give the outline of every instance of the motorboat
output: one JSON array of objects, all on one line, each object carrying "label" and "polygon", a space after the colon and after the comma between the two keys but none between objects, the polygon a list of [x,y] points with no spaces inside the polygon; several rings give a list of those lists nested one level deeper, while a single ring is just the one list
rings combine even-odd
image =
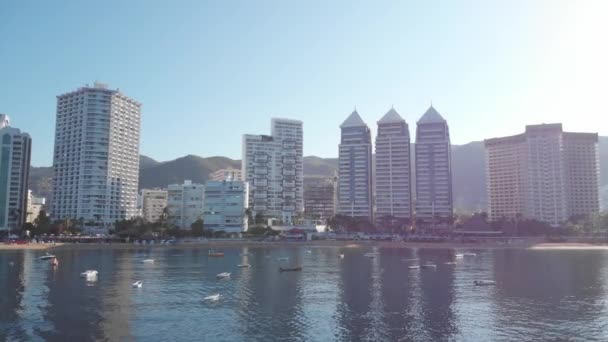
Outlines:
[{"label": "motorboat", "polygon": [[218,300],[222,297],[221,296],[218,292],[218,294],[216,294],[205,297],[204,298],[205,301],[220,301]]},{"label": "motorboat", "polygon": [[302,271],[302,267],[300,266],[296,267],[287,268],[281,267],[279,268],[280,272],[284,272],[297,271]]},{"label": "motorboat", "polygon": [[153,263],[156,261],[153,259],[145,259],[141,262],[144,263],[146,263],[151,264],[149,263]]},{"label": "motorboat", "polygon": [[96,281],[98,276],[98,271],[96,270],[88,270],[86,271],[81,273],[80,275],[81,277],[86,279],[86,281]]},{"label": "motorboat", "polygon": [[437,267],[437,265],[435,264],[425,264],[421,266],[421,268],[426,269],[436,269]]},{"label": "motorboat", "polygon": [[464,253],[464,256],[467,257],[475,257],[478,255],[475,253]]},{"label": "motorboat", "polygon": [[344,257],[344,254],[340,254],[339,257],[342,259],[344,259],[345,255]]},{"label": "motorboat", "polygon": [[443,264],[448,265],[456,265],[456,262],[446,262]]},{"label": "motorboat", "polygon": [[412,265],[414,266],[409,266],[408,269],[413,270],[421,269],[420,268],[420,266],[416,265]]},{"label": "motorboat", "polygon": [[312,253],[312,250],[308,249],[307,251],[306,249],[306,253],[310,253],[308,254]]},{"label": "motorboat", "polygon": [[247,268],[252,266],[249,264],[238,264],[237,267],[243,268]]},{"label": "motorboat", "polygon": [[231,275],[232,274],[227,272],[223,272],[218,274],[215,276],[219,279],[222,279],[229,278]]},{"label": "motorboat", "polygon": [[224,253],[222,252],[216,252],[213,250],[209,250],[208,255],[210,257],[223,257],[224,255]]},{"label": "motorboat", "polygon": [[143,281],[141,280],[139,280],[135,282],[132,285],[132,287],[137,288],[141,288],[143,285]]},{"label": "motorboat", "polygon": [[477,286],[487,286],[496,285],[496,282],[492,280],[476,280],[475,282],[474,280],[474,285]]},{"label": "motorboat", "polygon": [[458,259],[460,259],[464,257],[464,254],[458,253],[459,254],[455,254],[455,258]]},{"label": "motorboat", "polygon": [[41,260],[48,260],[56,258],[56,256],[48,253],[46,253],[46,254],[38,258]]}]

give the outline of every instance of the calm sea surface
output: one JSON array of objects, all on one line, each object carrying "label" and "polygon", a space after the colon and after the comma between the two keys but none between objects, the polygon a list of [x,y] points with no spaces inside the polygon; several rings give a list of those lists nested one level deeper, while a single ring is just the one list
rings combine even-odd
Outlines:
[{"label": "calm sea surface", "polygon": [[[225,258],[208,258],[206,248],[143,248],[131,250],[111,249],[69,249],[55,251],[61,265],[54,269],[49,262],[37,259],[43,251],[0,251],[0,341],[324,341],[527,341],[531,340],[570,341],[608,341],[608,253],[603,251],[566,251],[390,249],[286,246],[266,248],[224,248]],[[88,282],[78,275],[88,269],[99,270],[97,282]],[[475,252],[477,257],[466,257],[455,265],[445,265],[459,252]],[[408,270],[409,265],[437,263],[437,269]],[[303,272],[278,272],[280,266],[303,265]],[[497,286],[474,287],[473,280],[496,280]],[[220,292],[222,298],[216,302],[205,302],[204,297]],[[229,280],[216,280],[216,273],[233,272]],[[143,280],[143,288],[131,288],[135,280]],[[380,252],[374,259],[363,255],[367,252]],[[237,268],[240,263],[250,263],[252,268]],[[154,264],[141,263],[146,258],[156,259]]]}]

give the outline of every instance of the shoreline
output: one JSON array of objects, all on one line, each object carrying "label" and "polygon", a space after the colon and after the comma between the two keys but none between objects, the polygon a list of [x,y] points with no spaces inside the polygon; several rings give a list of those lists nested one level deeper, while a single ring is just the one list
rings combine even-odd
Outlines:
[{"label": "shoreline", "polygon": [[246,247],[253,248],[260,247],[283,248],[302,247],[300,246],[313,247],[362,248],[376,247],[400,249],[414,248],[435,249],[517,249],[540,250],[608,250],[608,245],[600,245],[585,243],[576,243],[572,242],[554,243],[534,241],[522,241],[518,243],[507,244],[503,243],[470,243],[448,242],[400,242],[378,241],[329,241],[323,240],[300,242],[276,242],[239,240],[235,241],[227,240],[208,240],[197,242],[188,242],[166,245],[161,244],[145,245],[136,245],[132,243],[81,243],[31,244],[20,245],[14,244],[10,245],[0,244],[0,251],[67,249],[130,249],[153,248],[233,248]]}]

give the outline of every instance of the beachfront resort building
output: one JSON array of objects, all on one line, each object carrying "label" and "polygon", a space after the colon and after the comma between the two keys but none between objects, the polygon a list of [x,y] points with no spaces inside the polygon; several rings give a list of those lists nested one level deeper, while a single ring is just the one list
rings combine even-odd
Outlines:
[{"label": "beachfront resort building", "polygon": [[410,139],[408,123],[392,108],[377,122],[378,126],[376,141],[375,176],[376,224],[380,226],[408,225],[411,221],[413,209],[412,204],[410,149]]},{"label": "beachfront resort building", "polygon": [[231,168],[227,168],[225,169],[221,169],[214,172],[209,175],[209,180],[216,181],[230,180],[233,181],[242,181],[242,171],[239,169]]},{"label": "beachfront resort building", "polygon": [[73,91],[57,96],[55,139],[53,162],[53,189],[51,214],[54,219],[84,219],[91,228],[108,229],[115,221],[134,217],[138,214],[137,203],[139,168],[140,120],[141,104],[116,90],[109,89],[107,85],[96,83],[91,87],[85,86]]},{"label": "beachfront resort building", "polygon": [[185,180],[183,184],[175,184],[169,185],[167,190],[168,196],[167,201],[167,205],[169,217],[169,222],[176,227],[184,229],[190,229],[192,224],[199,219],[203,219],[204,193],[204,185],[194,183],[190,180]]},{"label": "beachfront resort building", "polygon": [[280,220],[283,224],[290,225],[294,223],[294,219],[304,211],[303,198],[303,133],[302,122],[297,120],[273,118],[271,122],[271,135],[244,135],[242,145],[243,150],[242,159],[242,174],[243,180],[249,183],[249,206],[254,216],[260,213],[266,218]]},{"label": "beachfront resort building", "polygon": [[210,181],[206,182],[204,192],[205,196],[204,201],[204,228],[207,230],[220,231],[224,231],[228,233],[240,233],[248,230],[248,218],[245,211],[248,207],[248,183],[241,181],[223,180],[221,181]]},{"label": "beachfront resort building", "polygon": [[419,120],[417,124],[415,152],[416,200],[416,226],[427,228],[437,228],[451,226],[453,215],[452,175],[451,150],[449,128],[446,120],[431,106]]},{"label": "beachfront resort building", "polygon": [[167,206],[168,198],[168,191],[160,189],[140,189],[140,194],[141,216],[148,222],[158,222],[162,215],[164,211]]},{"label": "beachfront resort building", "polygon": [[304,176],[304,210],[305,218],[313,220],[320,224],[325,224],[327,219],[332,217],[335,212],[335,197],[337,176]]},{"label": "beachfront resort building", "polygon": [[363,121],[355,109],[349,116],[340,126],[341,130],[341,140],[339,145],[338,188],[338,200],[337,213],[346,216],[367,220],[373,222],[372,187],[372,146],[370,129]]},{"label": "beachfront resort building", "polygon": [[489,218],[494,221],[502,219],[534,219],[557,226],[573,216],[585,217],[599,212],[599,174],[598,135],[594,133],[577,133],[563,132],[562,124],[527,125],[524,133],[512,136],[485,140],[486,154],[486,171],[489,208]]},{"label": "beachfront resort building", "polygon": [[31,151],[31,139],[28,133],[22,132],[16,128],[8,126],[8,116],[0,117],[0,122],[6,121],[6,126],[0,129],[0,230],[11,230],[20,229],[26,220],[27,212],[28,186]]}]

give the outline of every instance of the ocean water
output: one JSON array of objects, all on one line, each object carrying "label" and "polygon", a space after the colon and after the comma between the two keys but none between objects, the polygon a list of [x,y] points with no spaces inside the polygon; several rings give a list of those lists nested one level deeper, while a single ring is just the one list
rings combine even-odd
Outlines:
[{"label": "ocean water", "polygon": [[[179,248],[95,249],[63,249],[53,251],[61,262],[57,268],[39,258],[44,251],[0,251],[0,341],[547,341],[608,341],[608,253],[604,251],[396,249],[368,247],[360,248],[275,246],[247,248],[222,248],[225,257],[209,258],[206,247]],[[99,270],[97,281],[86,281],[79,274],[88,269]],[[444,264],[464,252],[475,252],[478,256],[459,259],[455,265]],[[409,270],[407,266],[436,263],[437,269]],[[473,286],[473,280],[495,280],[496,286]],[[278,272],[280,267],[303,266],[302,272]],[[216,273],[232,272],[230,279],[217,280]],[[220,301],[205,301],[204,297],[219,293]],[[131,288],[135,280],[143,280],[143,288]],[[364,256],[368,252],[379,252],[374,258]],[[156,259],[153,264],[141,263],[148,258]],[[237,268],[241,263],[249,263],[251,268]]]}]

